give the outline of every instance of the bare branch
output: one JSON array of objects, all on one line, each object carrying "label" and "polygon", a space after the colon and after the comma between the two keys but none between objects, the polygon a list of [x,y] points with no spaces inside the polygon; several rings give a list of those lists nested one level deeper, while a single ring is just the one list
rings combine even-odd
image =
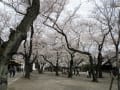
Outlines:
[{"label": "bare branch", "polygon": [[55,65],[47,59],[47,57],[43,55],[39,55],[42,56],[44,60],[54,67],[55,67]]},{"label": "bare branch", "polygon": [[17,11],[17,7],[16,9],[13,5],[9,4],[6,2],[2,0],[0,0],[0,2],[7,6],[11,8],[17,13],[18,13],[22,15],[26,15],[26,13],[20,12],[18,9]]}]

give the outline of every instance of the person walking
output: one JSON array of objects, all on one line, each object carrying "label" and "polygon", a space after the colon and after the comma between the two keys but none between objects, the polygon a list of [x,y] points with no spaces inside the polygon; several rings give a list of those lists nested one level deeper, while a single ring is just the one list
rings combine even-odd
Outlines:
[{"label": "person walking", "polygon": [[10,65],[8,71],[9,69],[10,77],[14,77],[16,72],[15,70],[15,66],[14,65]]}]

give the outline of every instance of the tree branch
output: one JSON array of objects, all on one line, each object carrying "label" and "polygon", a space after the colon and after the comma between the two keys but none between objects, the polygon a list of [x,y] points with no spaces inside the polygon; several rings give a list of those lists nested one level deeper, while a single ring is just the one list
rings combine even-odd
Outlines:
[{"label": "tree branch", "polygon": [[17,13],[21,14],[22,15],[27,15],[25,13],[21,12],[14,7],[13,5],[9,4],[2,0],[0,0],[0,2],[7,6],[11,8]]},{"label": "tree branch", "polygon": [[39,56],[42,56],[44,60],[54,67],[56,66],[51,62],[48,60],[47,60],[46,56],[42,55]]}]

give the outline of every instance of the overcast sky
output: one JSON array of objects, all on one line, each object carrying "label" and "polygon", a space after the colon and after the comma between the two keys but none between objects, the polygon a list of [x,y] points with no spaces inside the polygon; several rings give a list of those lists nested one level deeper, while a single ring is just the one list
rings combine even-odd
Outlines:
[{"label": "overcast sky", "polygon": [[[69,0],[69,5],[67,5],[68,9],[67,7],[68,10],[72,10],[76,7],[81,3],[81,5],[80,10],[76,13],[80,13],[83,17],[87,17],[91,12],[91,9],[92,11],[94,6],[91,0]],[[8,10],[4,5],[0,3],[0,9],[2,9],[6,8],[4,9],[7,10],[13,11],[13,10],[9,8]],[[89,1],[89,2],[88,3],[88,1]],[[2,10],[2,11],[3,11],[4,10]]]},{"label": "overcast sky", "polygon": [[[71,9],[77,6],[81,3],[81,5],[80,10],[76,13],[80,13],[80,15],[81,15],[85,18],[89,16],[87,15],[90,15],[92,10],[93,10],[94,5],[92,1],[88,0],[70,0],[69,9]],[[88,3],[88,1],[89,1],[89,2]]]}]

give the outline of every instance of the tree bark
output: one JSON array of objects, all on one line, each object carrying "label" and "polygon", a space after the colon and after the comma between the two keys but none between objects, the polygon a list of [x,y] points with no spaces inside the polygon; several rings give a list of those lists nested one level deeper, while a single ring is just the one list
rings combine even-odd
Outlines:
[{"label": "tree bark", "polygon": [[28,79],[30,79],[31,67],[30,62],[29,64],[29,60],[25,60],[25,76],[24,77]]},{"label": "tree bark", "polygon": [[68,75],[68,78],[72,78],[73,74],[73,69],[72,71],[73,63],[73,59],[72,61],[71,59],[70,64]]},{"label": "tree bark", "polygon": [[68,78],[72,78],[73,74],[73,56],[74,58],[73,54],[71,54],[70,67],[69,66]]},{"label": "tree bark", "polygon": [[10,58],[18,49],[21,43],[24,39],[26,35],[26,32],[29,30],[30,26],[36,18],[37,17],[39,13],[40,1],[38,0],[33,0],[32,5],[32,6],[27,9],[27,12],[21,22],[17,27],[15,32],[12,36],[7,42],[6,46],[3,48],[4,47],[0,47],[0,49],[3,49],[2,53],[1,51],[0,54],[0,90],[7,90],[7,68],[8,62]]},{"label": "tree bark", "polygon": [[96,76],[100,78],[103,78],[102,71],[102,67],[101,69],[102,65],[102,55],[100,50],[98,56],[98,62],[97,66],[96,70],[97,68],[96,72]]},{"label": "tree bark", "polygon": [[0,90],[7,90],[7,83],[8,85],[7,77],[8,69],[7,65],[5,65],[1,63],[0,64]]},{"label": "tree bark", "polygon": [[35,67],[40,75],[41,72],[40,69],[40,65],[38,61],[38,59],[35,63]]},{"label": "tree bark", "polygon": [[58,57],[57,59],[55,68],[56,76],[59,76],[59,68]]},{"label": "tree bark", "polygon": [[111,80],[109,90],[112,90],[112,87],[114,79],[112,76]]},{"label": "tree bark", "polygon": [[41,65],[40,72],[41,75],[43,73],[43,69],[44,65],[45,64]]},{"label": "tree bark", "polygon": [[39,74],[42,74],[43,73],[43,69],[45,64],[43,63],[39,64],[38,65],[38,70]]},{"label": "tree bark", "polygon": [[95,72],[93,64],[93,59],[91,55],[89,55],[89,60],[90,58],[89,62],[90,60],[91,70],[90,69],[92,76],[92,80],[93,82],[97,82],[97,78]]},{"label": "tree bark", "polygon": [[[30,44],[28,52],[27,51],[26,47],[27,49],[26,44],[27,39],[26,41],[25,39],[24,45],[25,58],[24,56],[25,63],[25,78],[31,79],[30,78],[30,74],[32,71],[32,63],[30,63],[30,61],[32,53],[32,43],[34,31],[33,23],[31,26],[31,33],[30,40]],[[35,59],[36,59],[36,58],[35,57]],[[33,61],[34,63],[34,60]]]},{"label": "tree bark", "polygon": [[117,82],[118,90],[120,90],[120,78],[119,71],[120,67],[119,64],[120,64],[119,59],[119,46],[120,45],[116,44],[116,57],[117,69],[118,69],[117,72]]}]

